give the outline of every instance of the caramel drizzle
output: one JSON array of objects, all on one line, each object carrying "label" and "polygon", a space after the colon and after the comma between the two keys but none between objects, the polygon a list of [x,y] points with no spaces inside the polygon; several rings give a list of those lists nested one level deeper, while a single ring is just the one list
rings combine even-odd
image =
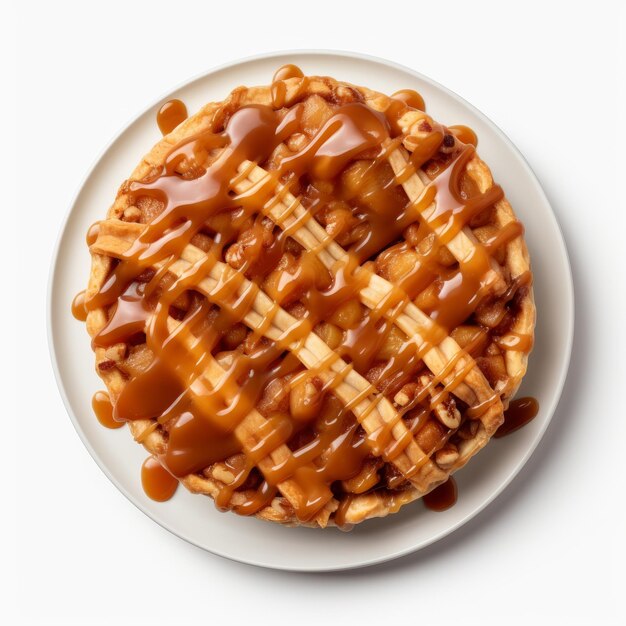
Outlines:
[{"label": "caramel drizzle", "polygon": [[[425,358],[433,372],[442,372],[431,381],[403,410],[399,411],[396,420],[370,437],[372,440],[383,439],[386,443],[380,447],[384,448],[389,444],[391,428],[398,422],[400,418],[424,400],[435,386],[443,379],[446,383],[445,393],[454,392],[461,397],[467,400],[467,395],[461,393],[460,388],[469,372],[474,369],[473,361],[463,359],[464,353],[455,346],[447,345],[448,349],[452,348],[456,352],[456,356],[452,358],[442,367],[434,355],[425,356],[430,346],[428,343],[426,349],[419,352],[412,358],[414,362]],[[282,205],[276,210],[277,203],[273,202],[268,208],[275,210],[266,211],[268,204],[264,207],[263,212],[271,217],[280,226],[285,228],[282,211],[284,206],[288,206],[288,216],[308,217],[306,224],[310,229],[318,233],[318,244],[310,240],[311,232],[304,231],[291,228],[287,231],[300,243],[306,248],[312,250],[324,260],[320,253],[334,246],[335,255],[328,261],[327,268],[334,260],[343,258],[346,265],[353,265],[354,258],[348,255],[327,236],[325,231],[315,221],[310,218],[310,214],[298,205],[297,199],[284,194],[281,189],[275,198],[282,198]],[[478,417],[498,400],[498,396],[486,385],[488,391],[486,395],[478,396],[482,401],[474,408],[473,417]],[[366,315],[360,329],[362,331],[373,326],[368,322],[378,305],[384,305],[385,298],[380,299],[380,290],[378,296],[370,301],[364,293],[360,293],[361,301],[371,307],[370,316]],[[388,328],[382,330],[378,328],[378,342],[372,342],[371,336],[359,336],[351,341],[344,342],[342,354],[351,344],[360,345],[369,343],[375,347],[388,331]],[[407,358],[400,358],[383,372],[386,376],[392,376],[394,372],[411,372],[412,368]],[[407,330],[410,338],[400,355],[406,356],[407,352],[411,353],[410,346],[417,338],[419,342],[424,331],[413,326],[407,328],[400,326],[403,330]],[[411,439],[409,433],[405,433],[404,437],[394,442],[392,446],[386,450],[388,459],[393,459],[395,454],[401,452]],[[250,176],[253,184],[268,178],[268,174],[259,168],[243,164],[244,172]],[[421,468],[426,455],[422,461],[416,464],[407,474],[409,478]],[[460,370],[454,378],[448,377],[452,368],[458,364]],[[430,407],[445,399],[440,393],[433,400]],[[393,322],[397,321],[398,306],[390,317]],[[437,331],[435,327],[431,327],[428,331],[432,334],[440,333],[446,336],[445,332]],[[349,355],[353,363],[357,362],[356,355],[352,351]],[[427,317],[421,314],[424,319],[418,318],[423,323],[432,321]],[[443,444],[451,433],[449,431],[439,444]],[[234,187],[239,190],[247,188],[237,183]],[[391,313],[393,309],[386,309],[382,306],[386,314]],[[363,274],[369,274],[365,269],[357,268]],[[464,318],[460,317],[458,321],[452,324],[452,328]],[[391,293],[394,286],[387,284]],[[448,337],[448,345],[453,343]],[[470,396],[472,402],[475,396]],[[327,310],[333,311],[332,306]],[[297,208],[301,211],[299,215]],[[374,318],[375,323],[378,318]],[[382,280],[375,275],[377,279]],[[427,195],[427,199],[431,198]]]},{"label": "caramel drizzle", "polygon": [[[372,359],[361,359],[358,351],[364,348],[375,355],[377,346],[390,329],[390,325],[371,333],[382,317],[386,317],[408,335],[409,339],[403,350],[404,357],[385,370],[386,377],[406,368],[408,359],[424,360],[434,373],[443,370],[448,360],[442,350],[459,352],[459,367],[464,367],[466,363],[460,359],[464,354],[447,338],[448,330],[437,325],[411,302],[416,283],[426,286],[431,278],[426,267],[418,266],[395,286],[365,268],[359,266],[359,258],[354,252],[346,253],[311,216],[298,200],[278,185],[276,195],[272,201],[264,205],[260,210],[325,265],[335,276],[333,287],[327,294],[309,293],[309,308],[322,309],[331,313],[340,303],[357,296],[368,308],[359,329],[353,329],[342,347],[354,364],[363,361],[360,368],[367,371]],[[241,176],[234,181],[234,188],[240,192],[273,180],[272,176],[253,164],[242,164]],[[410,204],[401,219],[396,220],[403,228],[415,221],[430,203],[434,195],[428,190],[420,202]],[[460,381],[457,396],[472,405],[476,396]],[[451,329],[468,316],[461,313],[457,318],[448,320]],[[388,243],[388,235],[376,241],[377,246],[382,247]],[[440,350],[433,350],[433,345],[443,341],[447,344]],[[465,292],[474,288],[471,284],[466,286]],[[453,305],[452,296],[448,296],[448,300]],[[352,277],[346,281],[346,273]],[[444,381],[451,384],[450,377]],[[245,174],[246,180],[240,181]],[[492,396],[490,388],[488,396]]]},{"label": "caramel drizzle", "polygon": [[[297,101],[301,95],[305,93],[309,83],[309,79],[305,76],[300,68],[292,64],[287,64],[280,67],[275,73],[272,80],[271,89],[272,102],[273,108],[278,109],[288,105],[293,101]],[[290,79],[298,79],[298,86],[293,96],[287,102],[287,86],[285,82]]]},{"label": "caramel drizzle", "polygon": [[[142,332],[156,357],[146,372],[128,381],[116,405],[116,416],[125,419],[156,418],[160,424],[170,423],[168,449],[162,461],[176,476],[183,476],[243,451],[246,460],[216,497],[217,506],[228,507],[234,493],[257,466],[264,476],[261,485],[234,509],[246,515],[260,510],[280,491],[293,506],[299,518],[308,521],[332,504],[331,484],[354,477],[366,456],[373,453],[393,462],[418,489],[425,484],[416,474],[425,467],[436,469],[401,418],[431,395],[430,408],[444,398],[432,392],[438,383],[445,383],[444,392],[471,399],[474,412],[484,411],[500,399],[493,393],[478,392],[480,375],[471,358],[448,337],[448,332],[467,317],[484,294],[502,281],[489,254],[504,243],[504,238],[492,246],[481,246],[467,235],[464,226],[472,216],[501,197],[499,187],[468,201],[458,194],[458,179],[473,150],[467,146],[439,178],[424,186],[415,172],[440,145],[432,141],[407,160],[385,117],[359,103],[340,106],[302,151],[283,159],[271,174],[257,167],[283,139],[298,131],[303,107],[297,105],[281,120],[268,107],[250,106],[235,111],[223,134],[205,132],[172,148],[160,175],[149,181],[130,183],[131,201],[146,195],[162,202],[165,209],[145,227],[107,219],[92,237],[94,251],[121,259],[101,288],[87,304],[89,310],[117,303],[109,322],[93,341],[100,348]],[[390,185],[401,184],[410,200],[390,227],[371,231],[346,254],[280,181],[307,174],[321,180],[334,180],[357,155],[374,147],[381,151],[370,167],[374,168],[388,159],[397,175]],[[220,261],[225,247],[237,237],[239,225],[259,212],[269,215],[282,230],[273,259],[279,261],[288,236],[304,245],[301,269],[318,257],[335,278],[326,290],[309,284],[302,297],[309,310],[305,318],[297,321],[279,306],[295,276],[279,285],[275,303],[259,287],[276,263],[234,270]],[[428,317],[412,303],[418,288],[433,277],[428,259],[396,288],[359,264],[398,237],[404,228],[419,219],[457,257],[460,270],[445,280],[438,306]],[[300,361],[343,405],[335,417],[297,425],[287,413],[264,418],[254,408],[264,386],[275,378],[293,374],[293,388],[304,376],[297,361],[280,358],[286,349]],[[388,400],[358,374],[371,364],[377,350],[362,348],[369,342],[378,345],[395,324],[410,337],[384,374],[389,378],[415,369],[422,358],[436,375],[408,406],[397,412]],[[354,296],[368,307],[362,323],[338,352],[330,350],[310,329]],[[225,371],[212,355],[223,334],[239,320],[271,343],[252,355],[239,355]],[[208,218],[230,211],[232,226],[217,233],[207,254],[188,244]],[[174,301],[190,287],[201,292],[207,299],[178,322],[169,317]],[[312,425],[316,436],[293,453],[286,444],[292,436]],[[204,150],[224,148],[215,162],[205,169],[197,165]],[[153,312],[149,303],[165,276],[175,279],[159,295]],[[147,267],[157,270],[147,282],[136,281]],[[208,326],[209,301],[221,307]],[[282,88],[272,89],[275,107],[285,97]],[[288,71],[273,82],[284,85],[285,78],[306,79]],[[195,177],[180,176],[184,164],[197,173]],[[252,269],[257,273],[251,282],[243,274]],[[452,305],[461,305],[454,317],[449,311]],[[365,429],[365,438],[356,430],[359,424]]]},{"label": "caramel drizzle", "polygon": [[[314,458],[324,449],[337,448],[336,454],[344,458],[340,464],[331,454],[327,464],[317,468],[304,484],[308,487],[291,502],[302,519],[307,520],[332,498],[328,484],[351,476],[359,467],[359,462],[371,451],[381,453],[379,440],[384,433],[403,428],[391,404],[313,333],[309,331],[307,320],[298,321],[272,302],[256,285],[228,266],[214,260],[207,275],[192,282],[211,302],[219,302],[227,314],[244,321],[252,328],[273,340],[274,344],[256,358],[242,357],[236,361],[228,377],[215,370],[210,352],[212,341],[200,349],[198,359],[192,349],[197,338],[192,337],[185,343],[178,339],[207,312],[200,309],[168,336],[160,357],[145,374],[128,382],[116,404],[116,415],[129,419],[147,418],[156,409],[150,402],[156,400],[163,406],[171,406],[159,419],[163,424],[177,414],[188,414],[194,401],[202,400],[202,419],[198,420],[189,435],[189,420],[183,420],[183,427],[174,426],[169,433],[169,447],[163,461],[175,475],[182,476],[201,469],[238,451],[242,445],[247,456],[262,469],[267,482],[274,486],[285,478],[280,467],[265,466],[261,462],[292,435],[292,426],[286,418],[273,418],[244,434],[237,432],[237,425],[252,408],[266,379],[263,374],[252,377],[240,387],[234,383],[241,377],[235,365],[244,364],[243,371],[258,367],[262,371],[287,348],[307,367],[309,372],[323,381],[324,387],[345,403],[333,426],[342,430],[344,413],[353,412],[372,440],[371,448],[359,440],[351,445],[359,451],[350,463],[346,446],[338,445],[346,433],[334,430],[330,446],[323,445],[328,437],[320,437]],[[169,271],[180,278],[191,277],[210,258],[189,244],[183,249],[180,260],[169,266]],[[128,229],[129,225],[111,220],[101,225],[102,241],[114,239],[117,246],[96,244],[94,249],[124,258],[123,247],[132,246],[132,234],[126,242],[115,232]],[[426,455],[410,439],[393,457],[396,465],[407,475],[427,461]],[[164,400],[156,398],[157,381],[161,381],[168,363],[181,363],[175,372],[181,381]],[[216,450],[207,444],[182,458],[169,452],[187,448],[200,438],[209,441],[219,440],[219,429],[235,434],[220,440]],[[259,431],[262,439],[246,450],[246,440]],[[270,379],[285,374],[286,359],[277,371],[270,372]],[[216,417],[223,420],[217,430],[207,424]],[[129,399],[144,398],[138,407],[126,405]],[[294,468],[294,476],[306,476],[301,465]],[[214,374],[207,376],[201,374],[210,366]],[[236,390],[233,395],[224,396],[233,385]],[[318,430],[324,431],[324,423],[317,425]],[[307,460],[307,456],[299,456],[299,462]],[[286,496],[293,490],[281,489]],[[260,418],[253,412],[258,426]],[[181,289],[188,287],[183,280]],[[311,500],[312,492],[319,495]],[[176,290],[170,297],[176,299]]]},{"label": "caramel drizzle", "polygon": [[424,111],[426,110],[424,99],[418,92],[410,89],[403,89],[394,93],[391,97],[407,105],[408,107],[419,110]]}]

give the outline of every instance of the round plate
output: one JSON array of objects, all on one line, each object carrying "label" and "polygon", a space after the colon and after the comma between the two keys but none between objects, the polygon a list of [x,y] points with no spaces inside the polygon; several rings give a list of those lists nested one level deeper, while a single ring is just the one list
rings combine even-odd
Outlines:
[{"label": "round plate", "polygon": [[[295,52],[273,54],[234,63],[211,71],[168,93],[134,120],[109,145],[88,174],[63,225],[52,266],[49,290],[49,336],[54,369],[63,399],[77,432],[99,466],[123,494],[146,514],[174,534],[213,553],[247,563],[288,570],[318,571],[353,568],[378,563],[415,551],[451,533],[488,505],[510,482],[527,461],[542,436],[555,409],[566,377],[573,332],[573,286],[565,245],[555,217],[537,179],[517,149],[493,123],[457,95],[412,70],[380,59],[335,52]],[[183,99],[192,114],[210,100],[221,100],[237,85],[267,84],[278,67],[288,62],[298,64],[306,74],[328,75],[387,93],[411,87],[423,95],[429,112],[443,124],[468,124],[479,136],[479,152],[492,169],[495,180],[502,185],[520,220],[524,223],[535,276],[535,294],[538,312],[535,347],[520,395],[536,396],[541,408],[538,417],[526,427],[504,439],[493,441],[456,475],[459,488],[458,504],[443,513],[430,512],[418,500],[391,517],[364,522],[349,534],[332,529],[287,528],[258,520],[218,512],[210,498],[192,495],[182,488],[166,503],[155,503],[144,495],[140,482],[140,466],[147,453],[122,429],[111,431],[100,426],[91,410],[91,395],[103,386],[93,369],[93,356],[84,325],[74,320],[69,310],[73,296],[86,285],[90,260],[84,237],[89,225],[105,216],[119,186],[143,156],[160,137],[155,118],[159,105],[172,97]]]}]

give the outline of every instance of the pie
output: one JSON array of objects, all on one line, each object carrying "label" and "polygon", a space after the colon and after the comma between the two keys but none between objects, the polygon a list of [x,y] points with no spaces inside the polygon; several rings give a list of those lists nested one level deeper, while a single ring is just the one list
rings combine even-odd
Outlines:
[{"label": "pie", "polygon": [[426,113],[417,93],[405,91],[391,97],[327,77],[304,76],[293,66],[281,72],[269,86],[236,89],[223,101],[205,105],[156,144],[122,185],[106,217],[88,231],[92,263],[85,301],[97,372],[108,388],[116,419],[126,421],[133,436],[192,492],[211,496],[219,509],[290,525],[349,527],[366,519],[391,514],[444,482],[487,443],[503,421],[504,411],[525,374],[535,321],[531,271],[522,227],[486,164],[478,157],[470,129],[443,126]]}]

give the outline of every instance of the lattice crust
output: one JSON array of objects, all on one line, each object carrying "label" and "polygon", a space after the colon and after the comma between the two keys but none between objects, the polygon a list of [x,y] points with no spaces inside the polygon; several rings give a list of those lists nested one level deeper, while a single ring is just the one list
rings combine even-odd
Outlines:
[{"label": "lattice crust", "polygon": [[[145,316],[148,345],[136,337],[101,346],[98,341],[110,328],[116,304],[91,305],[86,327],[94,339],[97,369],[115,402],[155,364],[155,337],[165,341],[168,353],[189,363],[169,370],[189,410],[221,415],[220,407],[238,407],[231,431],[238,453],[179,476],[189,491],[211,495],[219,506],[284,524],[344,525],[391,513],[442,483],[490,440],[525,372],[535,318],[527,249],[510,205],[494,185],[489,169],[472,150],[429,116],[378,93],[323,77],[284,79],[278,87],[237,88],[223,103],[209,103],[156,145],[125,182],[91,246],[92,266],[86,298],[96,304],[118,269],[136,261],[141,245],[148,251],[136,271],[151,272],[141,280],[155,296]],[[191,183],[213,167],[229,173],[227,223],[212,217],[187,234],[188,215],[180,215],[159,234],[180,232],[175,247],[155,255],[150,232],[167,212],[158,184],[166,166],[170,174]],[[343,129],[334,117],[355,103],[394,117],[390,136],[344,161],[330,184],[309,167],[304,180],[283,164]],[[252,104],[272,108],[286,126],[294,110],[300,126],[281,141],[264,162],[243,158],[229,170],[229,144],[215,140],[238,112]],[[401,227],[387,243],[359,259],[359,237],[348,240],[364,223],[362,207],[377,193],[393,193],[405,203],[396,221]],[[178,420],[166,413],[159,417],[136,415],[127,422],[135,439],[164,460]],[[350,474],[326,486],[319,478],[333,462],[334,449],[315,446],[335,427],[354,450],[366,450]],[[253,396],[246,391],[245,366],[266,354],[293,358]],[[336,287],[342,278],[350,288],[350,298],[332,300],[321,319],[311,319],[310,296]],[[361,337],[382,337],[371,357],[365,346],[361,362],[346,345],[355,328],[366,328]],[[255,273],[254,266],[280,237],[283,247],[269,272]],[[357,187],[358,194],[334,204],[336,191],[344,179]],[[471,299],[463,296],[467,275],[480,274]],[[449,178],[456,175],[464,183],[460,197],[454,196]],[[292,427],[305,406],[306,426]],[[438,136],[440,141],[425,159],[420,157]],[[371,232],[378,217],[365,211]],[[463,318],[445,308],[462,306]],[[340,326],[348,313],[358,322]],[[310,430],[313,438],[297,438]]]}]

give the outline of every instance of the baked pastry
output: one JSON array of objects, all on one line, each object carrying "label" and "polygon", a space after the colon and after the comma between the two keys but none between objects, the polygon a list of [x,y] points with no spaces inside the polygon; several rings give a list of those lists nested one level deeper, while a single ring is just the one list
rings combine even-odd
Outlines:
[{"label": "baked pastry", "polygon": [[86,292],[87,326],[95,353],[97,370],[109,390],[116,419],[127,421],[133,436],[191,491],[212,496],[219,508],[286,524],[347,526],[394,512],[444,482],[486,444],[503,420],[503,412],[525,373],[532,342],[535,317],[529,262],[521,225],[475,149],[473,133],[462,127],[445,127],[424,112],[418,94],[406,91],[391,97],[327,77],[307,77],[289,66],[268,87],[237,88],[222,102],[208,104],[157,143],[121,187],[107,217],[90,229],[91,272]]}]

